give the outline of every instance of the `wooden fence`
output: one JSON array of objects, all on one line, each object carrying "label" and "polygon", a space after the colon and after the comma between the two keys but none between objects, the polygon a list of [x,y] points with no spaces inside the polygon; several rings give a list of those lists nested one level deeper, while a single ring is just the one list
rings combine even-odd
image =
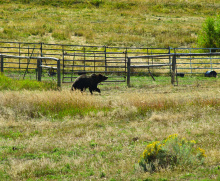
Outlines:
[{"label": "wooden fence", "polygon": [[[160,67],[169,66],[171,70],[170,74],[171,76],[171,84],[175,85],[175,81],[177,84],[177,79],[176,75],[177,71],[177,57],[183,57],[202,56],[202,57],[209,56],[220,56],[220,53],[176,53],[172,54],[156,55],[142,56],[128,57],[127,68],[127,83],[128,87],[130,86],[131,68],[140,69],[148,69],[149,74],[151,75],[153,79],[155,79],[154,78],[149,69],[149,68],[154,67]],[[134,64],[136,63],[140,63],[138,61],[134,62],[132,62],[132,60],[143,59],[147,59],[151,58],[151,59],[155,58],[159,58],[160,57],[169,57],[169,59],[173,60],[168,63],[159,63],[161,64],[155,63],[157,64],[153,63],[150,64],[149,61],[146,61],[144,66],[142,61],[142,65],[138,64]],[[176,77],[176,81],[175,79]]]}]

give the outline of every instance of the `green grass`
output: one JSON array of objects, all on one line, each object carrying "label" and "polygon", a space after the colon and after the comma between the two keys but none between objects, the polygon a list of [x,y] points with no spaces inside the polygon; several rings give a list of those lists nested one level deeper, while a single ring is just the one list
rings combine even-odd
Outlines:
[{"label": "green grass", "polygon": [[50,81],[41,82],[33,80],[15,80],[11,78],[7,77],[2,74],[0,74],[0,82],[1,82],[0,86],[0,90],[10,90],[15,91],[24,90],[53,90],[57,89],[56,84],[54,82]]}]

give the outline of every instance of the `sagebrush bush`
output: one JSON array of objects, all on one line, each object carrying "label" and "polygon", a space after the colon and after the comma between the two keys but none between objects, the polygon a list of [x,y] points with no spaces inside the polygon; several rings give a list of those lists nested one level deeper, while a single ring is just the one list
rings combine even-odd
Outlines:
[{"label": "sagebrush bush", "polygon": [[174,134],[167,137],[167,138],[162,141],[156,141],[152,143],[147,145],[140,160],[139,159],[139,164],[142,168],[143,166],[144,171],[157,171],[161,169],[162,167],[163,169],[170,168],[174,168],[177,166],[179,166],[184,169],[186,166],[189,167],[197,166],[203,163],[206,156],[205,151],[196,145],[196,142],[193,140],[188,141],[184,138],[180,138],[176,135],[178,134]]}]

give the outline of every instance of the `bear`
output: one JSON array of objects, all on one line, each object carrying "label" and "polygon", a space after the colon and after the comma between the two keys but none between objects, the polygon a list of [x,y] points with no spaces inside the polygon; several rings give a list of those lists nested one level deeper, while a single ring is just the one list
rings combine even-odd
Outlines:
[{"label": "bear", "polygon": [[86,74],[82,74],[84,75],[81,75],[76,79],[72,85],[71,89],[72,91],[74,87],[75,90],[78,89],[82,91],[87,89],[85,88],[89,88],[90,93],[93,94],[93,91],[97,91],[97,92],[101,93],[100,89],[98,88],[97,87],[98,84],[108,79],[109,78],[101,74],[93,74],[89,76],[86,75]]}]

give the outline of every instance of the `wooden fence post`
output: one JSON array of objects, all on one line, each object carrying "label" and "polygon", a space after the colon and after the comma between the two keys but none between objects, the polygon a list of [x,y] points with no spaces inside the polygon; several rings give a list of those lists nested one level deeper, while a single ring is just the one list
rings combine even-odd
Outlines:
[{"label": "wooden fence post", "polygon": [[41,81],[41,59],[37,59],[37,67],[38,77],[38,81]]},{"label": "wooden fence post", "polygon": [[57,85],[60,89],[61,85],[61,75],[60,64],[60,60],[57,60]]},{"label": "wooden fence post", "polygon": [[175,80],[175,76],[176,62],[176,56],[174,53],[172,61],[172,65],[171,78],[171,84],[173,84],[174,86]]},{"label": "wooden fence post", "polygon": [[3,56],[2,54],[1,59],[1,71],[3,74],[4,69],[3,65],[4,67],[3,62],[4,64],[3,60],[4,62]]},{"label": "wooden fence post", "polygon": [[130,63],[131,59],[129,58],[128,57],[127,68],[127,86],[130,87],[130,65],[131,61]]}]

